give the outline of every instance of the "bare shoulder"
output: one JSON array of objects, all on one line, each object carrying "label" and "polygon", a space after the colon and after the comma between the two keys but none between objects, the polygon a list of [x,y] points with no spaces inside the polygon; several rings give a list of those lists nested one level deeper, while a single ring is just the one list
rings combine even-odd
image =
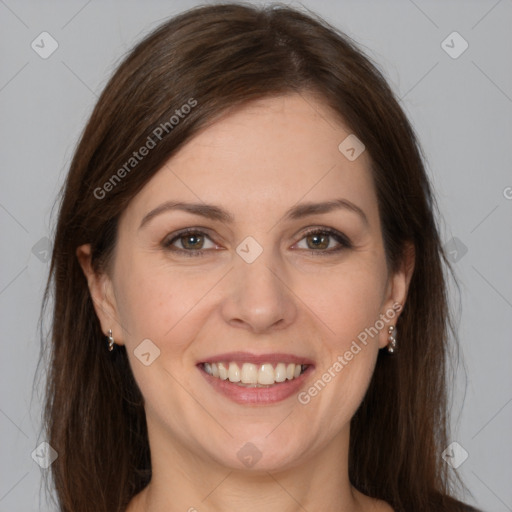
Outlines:
[{"label": "bare shoulder", "polygon": [[[366,512],[396,512],[396,510],[388,503],[382,500],[370,497],[361,493],[359,493],[361,508],[363,510]],[[469,505],[461,502],[457,502],[457,506],[456,510],[466,512],[486,512]]]},{"label": "bare shoulder", "polygon": [[144,489],[132,498],[124,512],[142,512],[144,509],[143,503],[144,495]]},{"label": "bare shoulder", "polygon": [[370,497],[364,494],[357,490],[355,490],[354,493],[358,498],[360,508],[357,510],[361,510],[365,512],[395,512],[394,508],[388,503],[380,499]]},{"label": "bare shoulder", "polygon": [[374,509],[377,511],[375,512],[395,512],[395,511],[391,506],[391,505],[384,501],[379,501],[378,504],[378,508]]}]

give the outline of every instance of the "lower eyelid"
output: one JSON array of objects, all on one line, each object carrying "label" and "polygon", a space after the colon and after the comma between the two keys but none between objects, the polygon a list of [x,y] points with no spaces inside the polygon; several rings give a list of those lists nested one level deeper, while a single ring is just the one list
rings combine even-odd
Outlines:
[{"label": "lower eyelid", "polygon": [[[214,246],[215,247],[203,247],[200,249],[191,249],[189,250],[182,247],[178,247],[177,249],[187,252],[202,251],[210,250],[215,248],[217,245],[211,238],[206,235],[202,235],[205,240],[204,244],[203,245],[207,244],[208,242]],[[175,247],[173,243],[181,240],[181,239],[186,237],[188,235],[180,235],[174,239],[170,245],[171,247]]]},{"label": "lower eyelid", "polygon": [[347,237],[340,233],[327,230],[317,229],[319,230],[313,230],[303,234],[301,238],[296,242],[297,244],[306,238],[310,236],[317,235],[324,235],[329,237],[333,239],[337,242],[338,246],[334,248],[318,250],[310,249],[303,249],[312,252],[333,252],[344,249],[351,248],[352,244]]},{"label": "lower eyelid", "polygon": [[[179,233],[178,234],[162,242],[164,248],[175,252],[184,253],[188,255],[201,255],[208,251],[218,248],[218,244],[213,240],[211,236],[204,232],[200,231],[191,231],[187,232]],[[303,234],[302,237],[293,245],[296,245],[309,236],[317,234],[321,234],[329,236],[337,242],[338,246],[330,249],[301,249],[309,252],[310,253],[332,253],[353,247],[350,240],[346,239],[341,233],[331,232],[327,230],[318,229]],[[186,237],[188,235],[201,235],[216,247],[196,249],[186,249],[175,246],[174,244],[182,238]]]},{"label": "lower eyelid", "polygon": [[[207,233],[199,230],[195,231],[189,230],[191,231],[186,231],[168,236],[160,243],[165,248],[175,248],[176,250],[180,250],[188,252],[192,252],[194,250],[188,250],[177,247],[174,244],[187,236],[195,235],[199,235],[211,242],[212,244],[217,245],[213,240],[211,236]],[[198,250],[203,250],[202,248]]]}]

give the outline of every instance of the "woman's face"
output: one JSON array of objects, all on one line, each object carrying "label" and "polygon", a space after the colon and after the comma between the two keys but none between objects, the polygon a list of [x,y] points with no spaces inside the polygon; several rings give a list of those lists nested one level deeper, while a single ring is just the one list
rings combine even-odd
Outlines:
[{"label": "woman's face", "polygon": [[369,385],[379,349],[387,345],[388,327],[397,323],[393,304],[405,302],[410,273],[388,274],[369,155],[355,146],[352,137],[339,147],[350,134],[326,107],[309,95],[292,94],[255,101],[223,118],[191,140],[153,177],[127,207],[120,219],[118,239],[109,276],[101,275],[89,281],[104,333],[112,328],[116,342],[125,345],[133,372],[143,395],[152,449],[156,447],[168,456],[194,456],[195,460],[235,468],[274,469],[292,467],[334,447],[333,443],[348,439],[349,424]]}]

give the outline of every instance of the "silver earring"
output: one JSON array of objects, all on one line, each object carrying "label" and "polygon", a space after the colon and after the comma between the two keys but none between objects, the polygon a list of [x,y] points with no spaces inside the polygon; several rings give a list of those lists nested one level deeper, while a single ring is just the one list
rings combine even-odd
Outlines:
[{"label": "silver earring", "polygon": [[112,335],[112,331],[113,330],[109,329],[108,334],[108,349],[109,351],[113,351],[114,345],[114,339]]},{"label": "silver earring", "polygon": [[397,345],[395,336],[393,334],[395,328],[392,324],[388,329],[388,334],[389,334],[388,338],[389,344],[388,342],[387,349],[388,353],[392,354],[396,351]]}]

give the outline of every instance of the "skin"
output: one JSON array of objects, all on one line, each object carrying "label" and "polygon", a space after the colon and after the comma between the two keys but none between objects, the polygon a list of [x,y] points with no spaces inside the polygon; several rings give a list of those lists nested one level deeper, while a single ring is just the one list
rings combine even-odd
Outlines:
[{"label": "skin", "polygon": [[[130,502],[128,512],[239,511],[293,512],[298,510],[391,511],[389,504],[368,498],[350,485],[348,474],[349,425],[368,388],[379,350],[388,344],[387,326],[396,324],[398,314],[305,406],[294,396],[272,405],[238,405],[211,388],[195,365],[213,354],[242,350],[256,353],[285,352],[312,358],[316,367],[301,390],[307,389],[350,348],[352,341],[397,302],[404,305],[414,264],[413,250],[407,252],[400,272],[390,275],[386,263],[375,191],[370,172],[370,157],[366,151],[350,162],[337,147],[351,132],[321,102],[307,94],[289,94],[256,101],[224,116],[193,138],[161,169],[131,201],[120,218],[118,243],[108,273],[94,274],[90,264],[90,246],[84,245],[77,250],[104,333],[111,329],[117,344],[126,346],[134,376],[144,396],[153,471],[152,483]],[[178,210],[162,212],[140,227],[144,215],[168,200],[214,204],[230,212],[235,220],[230,224]],[[354,211],[338,209],[293,220],[284,220],[285,211],[299,203],[328,201],[342,197],[363,209],[368,225]],[[189,227],[206,229],[204,241],[194,239],[192,248],[202,246],[203,256],[186,256],[163,246],[178,230]],[[329,236],[319,246],[304,232],[309,228],[333,228],[349,238],[352,247],[328,253],[341,244]],[[250,265],[236,253],[236,247],[249,235],[264,248],[260,256]],[[143,339],[151,339],[161,354],[147,367],[136,358],[133,352]],[[249,441],[261,451],[261,459],[250,468],[241,463],[236,453]],[[187,237],[175,239],[172,247],[188,250]]]}]

